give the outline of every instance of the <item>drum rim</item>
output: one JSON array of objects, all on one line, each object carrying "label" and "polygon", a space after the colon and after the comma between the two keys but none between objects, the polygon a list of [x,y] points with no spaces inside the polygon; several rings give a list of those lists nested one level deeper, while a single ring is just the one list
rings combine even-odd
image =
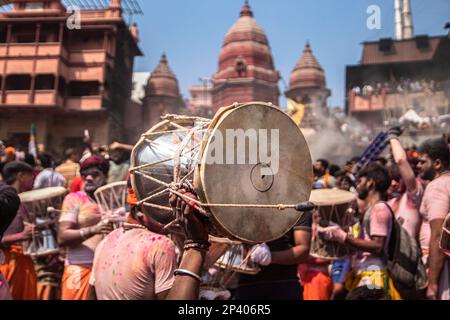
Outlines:
[{"label": "drum rim", "polygon": [[[49,187],[51,188],[46,188],[33,190],[25,192],[19,194],[19,197],[22,203],[28,203],[50,199],[62,196],[68,193],[67,189],[63,187]],[[41,195],[41,197],[37,197],[34,199],[29,199],[29,197],[35,195]],[[45,193],[47,191],[54,191],[51,194]]]},{"label": "drum rim", "polygon": [[[200,188],[196,191],[202,200],[209,203],[207,193],[204,187],[204,176],[205,166],[203,165],[206,154],[205,153],[207,147],[210,143],[213,135],[219,124],[222,121],[233,112],[245,107],[257,105],[267,107],[288,117],[280,108],[271,103],[258,101],[255,101],[241,104],[237,103],[230,106],[219,109],[219,110],[211,122],[208,131],[211,134],[203,140],[199,156],[200,162],[199,161],[200,170],[197,171]],[[211,218],[214,222],[214,226],[227,237],[233,238],[248,244],[256,244],[261,243],[261,241],[257,242],[240,236],[235,235],[219,221],[213,213],[209,210],[211,213]],[[305,180],[309,180],[307,193],[309,193],[306,200],[311,196],[313,181],[312,154],[309,151],[309,155],[311,166],[311,171],[309,177],[305,177]],[[283,234],[274,236],[270,239],[268,239],[264,242],[269,242],[274,241],[290,230],[300,221],[302,214],[299,213],[298,219],[293,223],[291,227],[286,230]],[[309,149],[309,146],[303,133],[298,126],[294,126],[298,132],[299,136],[303,138],[305,144]]]},{"label": "drum rim", "polygon": [[127,185],[127,181],[118,181],[120,182],[116,182],[108,184],[99,188],[95,191],[94,195],[99,194],[105,191],[119,186],[123,186],[126,187]]},{"label": "drum rim", "polygon": [[[321,206],[333,206],[340,205],[349,204],[356,200],[357,200],[357,198],[355,194],[351,192],[343,190],[329,189],[315,189],[317,190],[312,190],[310,197],[310,201],[311,201],[316,205],[320,207]],[[332,203],[331,202],[327,202],[320,200],[316,200],[312,198],[313,194],[326,193],[334,193],[341,193],[342,195],[346,195],[345,194],[349,196],[348,199],[339,200]],[[352,199],[349,199],[351,195]]]}]

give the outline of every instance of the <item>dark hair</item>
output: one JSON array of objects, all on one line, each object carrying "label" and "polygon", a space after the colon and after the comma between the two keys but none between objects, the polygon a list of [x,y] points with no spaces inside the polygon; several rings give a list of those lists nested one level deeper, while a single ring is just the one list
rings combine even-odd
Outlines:
[{"label": "dark hair", "polygon": [[329,172],[332,176],[337,177],[337,173],[339,173],[340,169],[340,167],[334,164],[331,164],[329,168]]},{"label": "dark hair", "polygon": [[382,196],[383,199],[386,195],[386,193],[390,186],[392,181],[388,170],[384,167],[376,163],[373,163],[368,167],[360,172],[358,175],[360,178],[365,177],[368,179],[372,179],[375,183],[375,190],[379,192]]},{"label": "dark hair", "polygon": [[41,164],[44,169],[51,168],[53,167],[54,162],[53,158],[50,154],[46,153],[43,153],[39,155],[39,160]]},{"label": "dark hair", "polygon": [[318,159],[317,162],[320,162],[325,169],[328,169],[329,167],[329,161],[325,159]]},{"label": "dark hair", "polygon": [[442,138],[437,139],[430,139],[424,142],[419,148],[419,152],[428,155],[432,161],[440,160],[445,168],[449,167],[450,163],[450,152],[448,143]]},{"label": "dark hair", "polygon": [[76,154],[76,153],[75,149],[71,148],[69,148],[65,150],[64,154],[66,159],[68,159],[72,156]]},{"label": "dark hair", "polygon": [[2,174],[4,181],[9,185],[13,184],[16,180],[17,176],[18,173],[23,172],[33,173],[33,169],[31,166],[24,162],[18,161],[14,161],[8,163],[3,167]]},{"label": "dark hair", "polygon": [[36,165],[36,162],[34,156],[31,154],[27,153],[25,156],[24,161],[26,163],[33,167],[37,166]]},{"label": "dark hair", "polygon": [[380,157],[378,158],[374,161],[379,162],[381,163],[381,165],[386,166],[388,161],[387,160],[387,159],[383,157]]},{"label": "dark hair", "polygon": [[353,290],[347,295],[346,300],[391,300],[391,299],[387,293],[382,289],[369,288],[368,286],[363,286],[357,288]]}]

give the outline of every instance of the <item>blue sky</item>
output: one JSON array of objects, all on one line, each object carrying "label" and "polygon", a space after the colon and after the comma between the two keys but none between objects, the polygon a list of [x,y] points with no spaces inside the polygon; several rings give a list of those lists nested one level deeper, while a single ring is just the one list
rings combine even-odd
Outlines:
[{"label": "blue sky", "polygon": [[[275,66],[287,83],[290,73],[301,55],[305,42],[309,40],[315,55],[325,69],[328,87],[332,90],[332,96],[329,101],[330,106],[344,106],[345,65],[357,64],[361,56],[361,42],[394,36],[393,0],[249,0],[255,17],[267,34],[274,58]],[[151,71],[157,64],[162,52],[166,52],[170,65],[178,78],[183,96],[187,99],[189,85],[198,83],[198,77],[210,77],[217,71],[218,57],[225,33],[237,19],[244,0],[140,0],[140,4],[145,14],[134,18],[140,29],[141,47],[145,56],[136,60],[135,71]],[[444,24],[450,21],[450,0],[411,0],[416,34],[445,35]],[[369,15],[365,12],[370,5],[378,5],[381,10],[381,30],[369,30],[365,24]],[[279,85],[281,91],[285,90],[282,80]],[[283,107],[286,99],[280,99],[280,103]]]}]

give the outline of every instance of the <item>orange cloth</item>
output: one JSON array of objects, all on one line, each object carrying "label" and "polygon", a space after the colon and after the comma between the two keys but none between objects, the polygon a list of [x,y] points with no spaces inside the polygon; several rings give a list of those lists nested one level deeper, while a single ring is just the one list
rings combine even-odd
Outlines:
[{"label": "orange cloth", "polygon": [[81,191],[83,188],[83,181],[81,177],[82,176],[76,176],[73,180],[70,186],[70,191],[71,193],[75,193]]},{"label": "orange cloth", "polygon": [[38,299],[42,301],[51,301],[60,300],[61,295],[59,286],[55,286],[51,284],[44,284],[38,283],[37,289],[38,293]]},{"label": "orange cloth", "polygon": [[70,265],[65,265],[64,272],[62,277],[61,294],[61,300],[88,300],[89,290],[89,282],[92,269],[92,266]]},{"label": "orange cloth", "polygon": [[33,262],[30,257],[23,255],[23,247],[18,245],[14,245],[9,248],[3,250],[5,259],[3,263],[0,267],[0,271],[4,276],[10,287],[11,293],[13,300],[37,300],[37,280]]},{"label": "orange cloth", "polygon": [[333,282],[331,278],[327,275],[325,273],[313,270],[308,270],[302,275],[303,295],[303,300],[307,300],[322,301],[330,300],[332,295],[333,289]]}]

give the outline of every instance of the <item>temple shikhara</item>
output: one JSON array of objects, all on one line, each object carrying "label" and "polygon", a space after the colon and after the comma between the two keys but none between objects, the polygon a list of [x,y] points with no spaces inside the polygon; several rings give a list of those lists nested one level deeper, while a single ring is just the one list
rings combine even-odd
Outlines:
[{"label": "temple shikhara", "polygon": [[280,92],[278,88],[279,74],[275,68],[269,42],[262,28],[258,25],[248,4],[245,4],[236,23],[230,29],[225,36],[221,52],[219,58],[219,69],[214,75],[213,79],[212,100],[213,105],[216,110],[220,107],[233,104],[235,102],[243,103],[253,101],[259,101],[270,102],[278,106]]}]

